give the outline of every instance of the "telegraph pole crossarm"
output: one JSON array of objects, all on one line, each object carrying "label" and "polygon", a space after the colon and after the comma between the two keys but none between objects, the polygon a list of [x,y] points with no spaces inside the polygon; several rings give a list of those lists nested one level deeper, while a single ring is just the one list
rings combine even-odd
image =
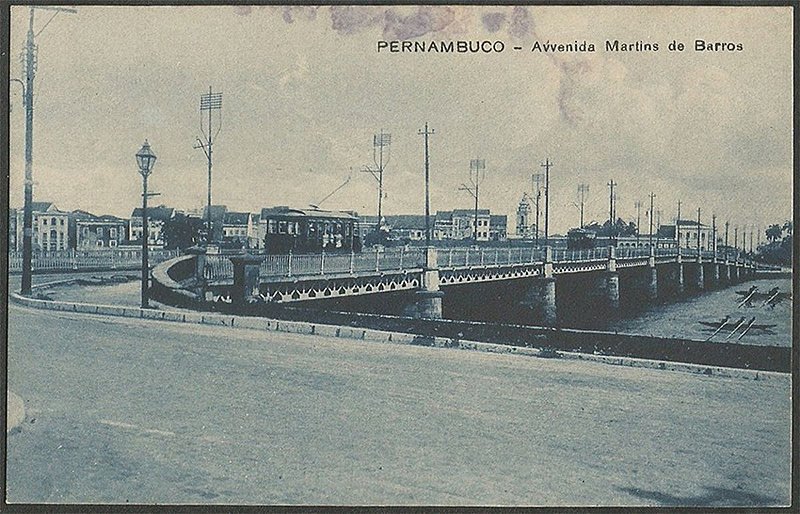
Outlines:
[{"label": "telegraph pole crossarm", "polygon": [[[207,159],[207,196],[206,223],[208,233],[206,239],[206,244],[210,243],[213,238],[211,213],[212,171],[213,142],[221,131],[222,119],[221,113],[222,107],[222,92],[214,93],[210,85],[208,94],[201,95],[200,104],[200,130],[206,140],[204,141],[197,137],[197,144],[193,146],[196,149],[202,149]],[[220,111],[219,122],[215,133],[213,130],[212,125],[212,111]],[[204,111],[207,111],[207,128],[203,126]]]},{"label": "telegraph pole crossarm", "polygon": [[376,168],[374,169],[367,165],[360,171],[369,173],[375,178],[378,183],[378,200],[377,211],[376,232],[380,230],[382,218],[382,200],[384,195],[383,190],[383,175],[385,168],[389,161],[390,156],[387,151],[385,161],[384,158],[384,148],[388,148],[391,143],[391,134],[384,132],[382,128],[380,133],[373,136],[373,162]]}]

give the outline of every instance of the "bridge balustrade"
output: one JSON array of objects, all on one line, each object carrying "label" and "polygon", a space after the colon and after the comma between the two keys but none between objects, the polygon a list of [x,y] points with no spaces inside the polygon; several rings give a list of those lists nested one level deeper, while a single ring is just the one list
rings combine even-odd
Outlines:
[{"label": "bridge balustrade", "polygon": [[617,259],[627,259],[636,258],[649,257],[650,253],[650,248],[646,247],[617,247],[615,255]]},{"label": "bridge balustrade", "polygon": [[464,248],[450,248],[446,250],[442,249],[438,251],[437,258],[438,267],[443,268],[494,266],[516,264],[525,264],[542,262],[544,258],[544,249],[519,247],[515,248],[484,248],[466,247]]},{"label": "bridge balustrade", "polygon": [[608,258],[609,252],[608,247],[601,247],[597,248],[576,250],[553,250],[553,261],[557,263],[570,262],[586,262],[604,260]]},{"label": "bridge balustrade", "polygon": [[[260,266],[260,275],[264,277],[301,277],[391,271],[422,268],[424,261],[424,254],[421,248],[395,248],[370,250],[359,253],[338,253],[266,255]],[[206,279],[213,281],[231,280],[233,276],[233,266],[227,256],[211,255],[206,257]]]},{"label": "bridge balustrade", "polygon": [[[89,250],[77,251],[73,250],[53,252],[37,252],[32,255],[32,270],[57,271],[92,269],[102,269],[135,268],[141,265],[141,250]],[[179,255],[178,250],[154,250],[149,252],[149,260],[151,265],[166,261]],[[23,261],[21,252],[9,252],[9,273],[22,272]]]}]

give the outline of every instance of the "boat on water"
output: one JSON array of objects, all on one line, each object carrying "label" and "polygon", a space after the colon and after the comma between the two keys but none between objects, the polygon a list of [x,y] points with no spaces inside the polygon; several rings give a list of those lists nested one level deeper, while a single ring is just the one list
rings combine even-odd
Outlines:
[{"label": "boat on water", "polygon": [[742,297],[736,300],[740,302],[739,306],[746,305],[751,308],[755,302],[756,303],[761,302],[763,306],[768,306],[773,307],[777,304],[785,300],[791,300],[792,296],[790,292],[781,292],[779,287],[775,287],[766,292],[758,291],[758,286],[753,285],[746,291],[736,291],[736,294]]},{"label": "boat on water", "polygon": [[[698,323],[706,327],[702,330],[716,330],[727,325],[732,327],[744,321],[744,317],[737,320],[731,320],[728,318],[724,318],[717,321],[698,321]],[[750,325],[750,330],[768,330],[774,328],[777,324],[755,324]]]}]

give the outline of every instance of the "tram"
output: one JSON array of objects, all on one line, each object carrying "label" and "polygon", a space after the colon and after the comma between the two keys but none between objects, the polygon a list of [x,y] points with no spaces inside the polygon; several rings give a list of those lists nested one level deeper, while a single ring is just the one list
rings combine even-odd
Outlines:
[{"label": "tram", "polygon": [[296,209],[285,206],[262,208],[259,222],[263,238],[262,242],[265,253],[270,254],[340,252],[361,251],[361,240],[358,231],[358,219],[353,213],[315,209]]}]

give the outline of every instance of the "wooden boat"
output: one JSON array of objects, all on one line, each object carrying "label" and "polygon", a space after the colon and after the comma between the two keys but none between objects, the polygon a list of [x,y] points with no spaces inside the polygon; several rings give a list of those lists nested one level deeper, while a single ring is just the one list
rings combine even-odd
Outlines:
[{"label": "wooden boat", "polygon": [[[737,321],[729,321],[726,317],[717,321],[698,321],[698,323],[707,327],[703,330],[715,330],[723,326],[723,323],[728,324],[729,326],[733,326],[745,320],[741,318]],[[775,327],[777,324],[752,324],[750,327],[751,330],[767,330]]]}]

